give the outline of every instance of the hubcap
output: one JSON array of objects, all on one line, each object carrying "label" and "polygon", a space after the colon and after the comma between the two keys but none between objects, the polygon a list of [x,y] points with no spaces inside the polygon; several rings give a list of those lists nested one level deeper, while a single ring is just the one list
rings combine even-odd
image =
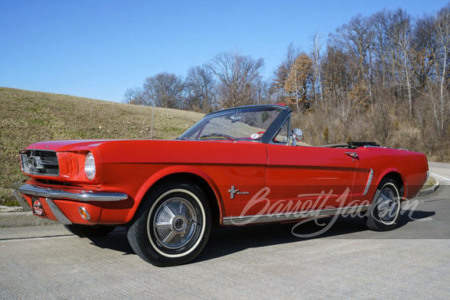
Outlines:
[{"label": "hubcap", "polygon": [[393,187],[389,186],[385,186],[381,191],[378,197],[377,202],[378,218],[379,216],[380,221],[387,225],[392,224],[395,220],[399,212],[400,208],[399,200],[399,196],[397,192]]},{"label": "hubcap", "polygon": [[169,249],[177,249],[183,247],[189,243],[193,238],[198,221],[198,216],[193,206],[190,202],[183,198],[175,197],[177,198],[169,198],[158,207],[153,220],[153,227],[155,236],[160,245]]}]

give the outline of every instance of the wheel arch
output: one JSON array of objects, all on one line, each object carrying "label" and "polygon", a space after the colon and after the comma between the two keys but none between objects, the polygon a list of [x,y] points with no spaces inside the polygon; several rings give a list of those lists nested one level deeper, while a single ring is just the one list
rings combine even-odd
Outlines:
[{"label": "wheel arch", "polygon": [[170,167],[162,170],[154,174],[146,180],[136,195],[135,199],[138,204],[137,208],[135,209],[133,219],[138,213],[144,201],[145,197],[159,186],[171,182],[189,182],[198,185],[203,191],[206,194],[211,210],[213,226],[221,223],[223,208],[219,192],[212,179],[204,172],[195,168],[187,166],[186,167],[180,166],[175,167]]},{"label": "wheel arch", "polygon": [[383,179],[389,178],[395,181],[399,190],[400,194],[403,199],[401,200],[404,200],[404,198],[407,194],[407,186],[406,186],[403,178],[399,171],[395,169],[391,169],[384,171],[381,176],[380,175],[377,183],[377,187],[379,186]]}]

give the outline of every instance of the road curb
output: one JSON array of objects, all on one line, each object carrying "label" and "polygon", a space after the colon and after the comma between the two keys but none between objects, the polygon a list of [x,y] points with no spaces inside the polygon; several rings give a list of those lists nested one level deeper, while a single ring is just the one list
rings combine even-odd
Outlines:
[{"label": "road curb", "polygon": [[433,177],[436,182],[432,187],[425,189],[420,191],[418,196],[420,197],[423,196],[431,194],[435,192],[440,186],[440,182],[434,177]]},{"label": "road curb", "polygon": [[33,215],[32,212],[7,212],[5,213],[0,213],[0,228],[17,227],[35,226],[50,225],[58,224],[59,223],[48,219],[41,218]]}]

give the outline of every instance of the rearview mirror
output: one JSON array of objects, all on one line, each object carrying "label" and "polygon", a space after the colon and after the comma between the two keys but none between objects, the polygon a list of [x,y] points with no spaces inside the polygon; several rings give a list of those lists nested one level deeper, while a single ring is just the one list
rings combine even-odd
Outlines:
[{"label": "rearview mirror", "polygon": [[301,141],[303,136],[303,133],[301,129],[296,128],[294,129],[293,130],[293,137],[299,141]]},{"label": "rearview mirror", "polygon": [[294,130],[293,128],[292,135],[293,139],[292,144],[294,146],[299,142],[301,141],[303,137],[303,133],[301,129],[295,128]]}]

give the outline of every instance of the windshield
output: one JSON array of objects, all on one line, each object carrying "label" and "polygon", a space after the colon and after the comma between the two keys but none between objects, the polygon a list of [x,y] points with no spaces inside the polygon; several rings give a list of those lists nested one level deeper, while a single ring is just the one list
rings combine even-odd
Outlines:
[{"label": "windshield", "polygon": [[206,116],[189,130],[182,135],[179,139],[190,140],[240,140],[259,141],[269,127],[279,115],[281,109],[276,107],[246,107],[242,108],[232,109],[211,114]]}]

